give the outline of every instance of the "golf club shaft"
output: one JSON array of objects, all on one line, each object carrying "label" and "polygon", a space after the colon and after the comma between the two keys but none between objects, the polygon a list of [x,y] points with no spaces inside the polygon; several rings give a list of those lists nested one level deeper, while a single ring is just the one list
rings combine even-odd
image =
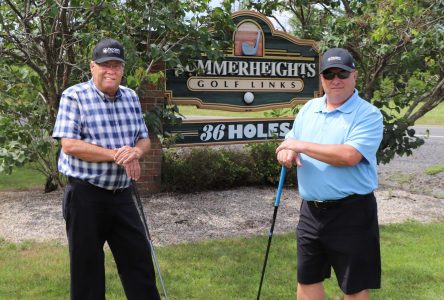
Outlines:
[{"label": "golf club shaft", "polygon": [[278,206],[275,206],[273,216],[273,220],[271,228],[269,234],[268,244],[267,245],[265,257],[263,266],[262,271],[259,289],[258,291],[257,300],[261,299],[260,298],[261,290],[265,273],[267,263],[268,259],[269,250],[270,250],[273,232],[275,223],[275,219],[277,214],[278,208]]},{"label": "golf club shaft", "polygon": [[281,168],[281,169],[279,181],[278,185],[278,189],[276,194],[275,207],[277,207],[279,206],[282,193],[283,186],[285,179],[286,173],[286,169],[283,165]]},{"label": "golf club shaft", "polygon": [[257,300],[261,299],[260,298],[261,291],[264,277],[267,263],[268,259],[269,250],[270,250],[273,233],[279,205],[281,196],[286,173],[286,169],[283,165],[281,168],[280,177],[278,185],[278,188],[276,196],[273,216],[272,220],[272,224],[269,233],[269,237],[263,266],[262,271],[261,277],[260,284],[257,296]]},{"label": "golf club shaft", "polygon": [[148,227],[146,218],[144,212],[143,208],[137,188],[134,182],[132,183],[133,189],[133,190],[136,200],[139,213],[143,223],[146,234],[149,244],[152,255],[153,260],[156,267],[160,282],[162,287],[165,300],[169,300],[167,295],[165,286],[158,261],[156,255],[154,247],[150,233]]}]

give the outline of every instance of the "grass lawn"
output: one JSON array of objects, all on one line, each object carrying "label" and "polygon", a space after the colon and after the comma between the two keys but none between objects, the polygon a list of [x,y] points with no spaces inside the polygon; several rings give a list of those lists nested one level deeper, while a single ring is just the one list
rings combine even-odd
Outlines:
[{"label": "grass lawn", "polygon": [[438,173],[444,172],[444,163],[440,164],[439,164],[428,167],[425,171],[426,174],[431,175],[440,174]]},{"label": "grass lawn", "polygon": [[[169,298],[182,300],[195,299],[228,300],[255,299],[257,292],[268,236],[264,235],[259,237],[232,239],[194,243],[163,247],[157,247],[156,251],[162,270]],[[429,224],[410,223],[382,226],[381,234],[383,272],[382,289],[373,292],[372,299],[444,299],[444,239],[444,222]],[[69,272],[67,246],[50,243],[38,243],[28,242],[17,244],[6,243],[3,239],[0,243],[0,299],[69,299]],[[296,265],[296,249],[294,233],[283,235],[274,235],[262,292],[262,299],[295,299]],[[110,252],[106,251],[106,261],[107,299],[125,299]],[[341,293],[337,287],[335,278],[326,281],[327,299],[339,299]]]},{"label": "grass lawn", "polygon": [[424,116],[417,120],[416,124],[419,125],[444,125],[444,102],[442,102],[434,109],[425,114]]},{"label": "grass lawn", "polygon": [[39,189],[43,190],[45,182],[45,176],[38,171],[32,168],[32,165],[26,165],[19,168],[14,168],[10,175],[2,173],[0,175],[0,190],[20,190]]},{"label": "grass lawn", "polygon": [[[264,118],[264,111],[254,112],[233,112],[214,110],[202,109],[198,109],[194,106],[190,106],[181,105],[179,108],[180,113],[186,116],[217,116],[239,118],[239,117],[258,118]],[[424,116],[417,120],[416,125],[444,125],[444,101],[434,109],[426,114]],[[292,116],[292,115],[289,109],[286,109],[287,113],[286,116]],[[391,112],[396,114],[396,111]]]},{"label": "grass lawn", "polygon": [[[238,112],[226,111],[206,109],[199,109],[194,106],[184,105],[179,105],[179,111],[182,115],[187,116],[216,116],[232,118],[265,118],[264,112],[270,112],[270,110],[253,112]],[[284,110],[288,113],[284,116],[292,117],[293,116],[289,108]]]}]

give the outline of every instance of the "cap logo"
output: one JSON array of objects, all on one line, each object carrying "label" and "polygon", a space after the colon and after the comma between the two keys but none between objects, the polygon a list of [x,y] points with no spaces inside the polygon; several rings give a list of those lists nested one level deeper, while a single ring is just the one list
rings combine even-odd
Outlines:
[{"label": "cap logo", "polygon": [[341,61],[341,57],[337,56],[333,56],[331,57],[330,57],[326,60],[329,61]]},{"label": "cap logo", "polygon": [[105,48],[101,51],[105,54],[119,54],[120,56],[120,49],[116,48]]}]

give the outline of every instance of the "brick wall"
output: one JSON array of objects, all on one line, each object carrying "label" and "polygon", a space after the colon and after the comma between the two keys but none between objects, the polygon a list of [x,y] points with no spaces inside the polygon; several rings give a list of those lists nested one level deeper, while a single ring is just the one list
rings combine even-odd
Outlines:
[{"label": "brick wall", "polygon": [[[140,179],[138,182],[138,188],[141,195],[146,195],[160,191],[161,183],[161,172],[162,150],[161,144],[157,136],[150,132],[151,150],[142,158],[141,162],[142,174]],[[139,98],[141,103],[142,111],[147,112],[151,110],[156,106],[162,106],[165,100],[164,89],[164,82],[161,82],[159,85],[143,84],[138,91]],[[151,70],[153,72],[161,71],[165,72],[165,67],[163,63],[154,66]]]}]

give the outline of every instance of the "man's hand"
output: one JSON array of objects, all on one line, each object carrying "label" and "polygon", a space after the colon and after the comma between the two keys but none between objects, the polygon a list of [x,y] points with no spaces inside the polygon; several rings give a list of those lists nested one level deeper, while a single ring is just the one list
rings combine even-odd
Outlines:
[{"label": "man's hand", "polygon": [[280,144],[276,150],[277,159],[280,164],[286,166],[284,167],[290,168],[295,164],[299,167],[303,166],[302,165],[300,159],[298,145],[298,141],[294,139],[287,139]]},{"label": "man's hand", "polygon": [[133,161],[134,160],[139,160],[142,154],[142,151],[136,147],[122,146],[124,147],[119,148],[114,156],[114,158],[115,162],[119,165],[125,165]]},{"label": "man's hand", "polygon": [[289,150],[291,150],[297,153],[301,153],[303,152],[303,148],[305,144],[305,142],[298,140],[290,138],[288,138],[281,143],[276,150],[276,154],[277,153],[284,149]]},{"label": "man's hand", "polygon": [[302,166],[300,159],[299,154],[291,150],[288,150],[284,149],[277,152],[277,159],[279,163],[287,168],[291,168],[295,163],[298,167]]},{"label": "man's hand", "polygon": [[131,179],[136,181],[139,180],[141,173],[141,168],[138,160],[136,159],[124,164],[123,165],[127,174]]}]

